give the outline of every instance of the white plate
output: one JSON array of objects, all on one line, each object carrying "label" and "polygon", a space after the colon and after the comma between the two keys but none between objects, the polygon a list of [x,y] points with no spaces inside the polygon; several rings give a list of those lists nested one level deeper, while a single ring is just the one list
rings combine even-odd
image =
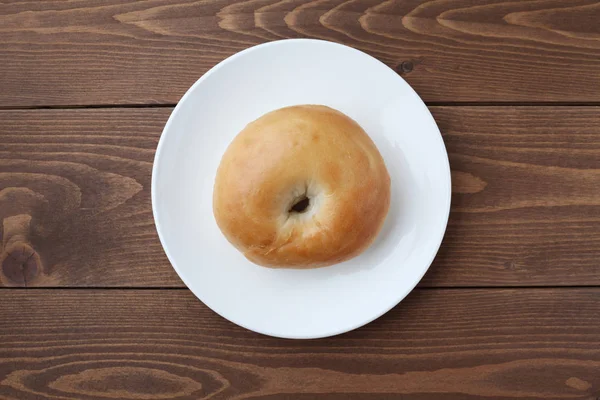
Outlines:
[{"label": "white plate", "polygon": [[[368,323],[391,309],[413,289],[429,267],[440,245],[449,215],[451,188],[449,163],[441,135],[430,113],[419,97],[405,81],[380,61],[355,49],[325,41],[299,39],[272,42],[247,49],[221,62],[197,81],[182,98],[166,124],[157,149],[152,175],[152,205],[158,233],[168,258],[183,281],[200,300],[223,317],[245,328],[268,335],[289,338],[316,338],[340,334]],[[249,262],[228,243],[217,227],[212,211],[212,191],[215,174],[222,155],[230,142],[245,125],[268,111],[295,104],[323,104],[340,110],[358,122],[372,138],[381,152],[391,176],[392,186],[391,207],[382,231],[374,244],[359,257],[331,267],[309,270],[276,270],[259,267]]]}]

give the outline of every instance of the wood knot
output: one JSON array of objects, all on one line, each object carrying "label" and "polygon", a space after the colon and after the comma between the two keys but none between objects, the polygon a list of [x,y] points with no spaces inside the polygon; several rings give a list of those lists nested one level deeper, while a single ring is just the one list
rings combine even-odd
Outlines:
[{"label": "wood knot", "polygon": [[504,269],[511,271],[515,271],[520,270],[520,268],[516,261],[508,261],[503,264]]},{"label": "wood knot", "polygon": [[11,283],[26,286],[28,282],[32,282],[41,270],[40,259],[36,251],[28,244],[21,242],[16,242],[6,248],[0,258],[0,267],[3,274]]},{"label": "wood knot", "polygon": [[406,74],[412,71],[414,67],[414,63],[411,61],[404,61],[397,66],[397,72],[401,74]]}]

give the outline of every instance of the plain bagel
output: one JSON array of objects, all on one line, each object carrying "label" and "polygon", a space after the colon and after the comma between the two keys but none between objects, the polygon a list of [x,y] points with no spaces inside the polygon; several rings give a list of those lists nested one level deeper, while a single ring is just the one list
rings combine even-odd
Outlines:
[{"label": "plain bagel", "polygon": [[342,113],[331,108],[317,105],[303,105],[283,108],[266,114],[248,125],[238,134],[226,150],[218,169],[213,192],[213,209],[217,224],[227,239],[252,262],[266,267],[311,268],[332,265],[356,256],[365,250],[375,239],[386,217],[390,202],[390,178],[381,155],[370,138],[356,122]]}]

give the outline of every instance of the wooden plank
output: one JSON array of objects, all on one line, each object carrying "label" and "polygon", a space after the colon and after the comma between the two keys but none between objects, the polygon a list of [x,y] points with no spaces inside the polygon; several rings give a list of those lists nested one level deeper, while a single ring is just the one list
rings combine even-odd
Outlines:
[{"label": "wooden plank", "polygon": [[96,109],[90,110],[59,110],[13,111],[0,113],[0,216],[4,229],[1,279],[4,284],[37,286],[129,286],[134,285],[163,286],[182,285],[164,254],[155,231],[151,208],[150,189],[152,161],[162,127],[172,109]]},{"label": "wooden plank", "polygon": [[185,290],[163,290],[0,290],[0,320],[8,322],[0,325],[0,394],[3,399],[33,400],[50,398],[71,399],[117,398],[122,399],[311,399],[449,399],[594,399],[600,395],[600,288],[581,289],[443,290],[417,290],[387,315],[359,330],[333,338],[307,341],[280,340],[259,335],[233,325],[210,311]]},{"label": "wooden plank", "polygon": [[[3,229],[0,276],[1,285],[60,286],[182,286],[163,253],[153,225],[150,200],[151,163],[160,132],[171,109],[101,109],[0,111],[0,219]],[[447,234],[439,254],[421,285],[427,286],[596,285],[600,282],[600,107],[431,107],[449,151],[453,173],[453,204]]]},{"label": "wooden plank", "polygon": [[203,1],[185,0],[76,0],[72,1],[44,0],[19,1],[10,0],[0,3],[0,66],[0,106],[154,103],[174,103],[195,80],[219,61],[249,46],[282,38],[310,37],[345,43],[367,52],[400,71],[427,102],[473,101],[600,102],[600,4],[595,0],[480,1],[466,0],[435,1],[431,0],[349,1],[338,0],[290,1],[261,0],[255,1],[218,0]]},{"label": "wooden plank", "polygon": [[433,267],[422,283],[426,285],[598,285],[600,281],[600,124],[600,107],[469,107],[465,108],[431,107],[433,114],[443,134],[450,159],[453,179],[452,211],[445,239]]}]

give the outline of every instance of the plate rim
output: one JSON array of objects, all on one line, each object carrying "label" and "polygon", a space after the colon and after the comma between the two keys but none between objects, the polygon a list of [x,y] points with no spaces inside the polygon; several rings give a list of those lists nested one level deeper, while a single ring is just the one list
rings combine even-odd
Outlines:
[{"label": "plate rim", "polygon": [[[446,233],[451,209],[452,185],[451,169],[447,149],[440,130],[433,116],[423,100],[407,81],[380,60],[356,48],[339,43],[320,39],[301,38],[270,41],[249,47],[234,54],[217,63],[195,81],[179,100],[171,113],[161,133],[153,160],[151,182],[151,205],[155,227],[163,250],[172,267],[185,285],[194,295],[198,300],[218,315],[226,320],[247,330],[268,336],[285,339],[317,339],[335,336],[355,330],[372,322],[387,313],[403,301],[416,287],[428,271],[438,253]],[[446,167],[448,188],[445,202],[444,222],[436,246],[422,272],[414,282],[406,286],[406,290],[401,291],[394,301],[380,313],[375,313],[372,317],[348,327],[332,330],[326,333],[315,335],[282,335],[260,329],[251,328],[244,324],[224,315],[211,306],[210,302],[200,296],[190,285],[186,277],[173,261],[170,251],[167,246],[162,231],[156,197],[157,197],[156,188],[158,166],[169,129],[186,99],[207,79],[220,68],[234,61],[245,54],[259,50],[265,47],[279,46],[298,42],[310,42],[341,47],[359,53],[363,56],[370,58],[396,74],[397,78],[403,81],[407,88],[419,101],[437,132],[436,137],[442,148],[444,159],[442,164]]]}]

